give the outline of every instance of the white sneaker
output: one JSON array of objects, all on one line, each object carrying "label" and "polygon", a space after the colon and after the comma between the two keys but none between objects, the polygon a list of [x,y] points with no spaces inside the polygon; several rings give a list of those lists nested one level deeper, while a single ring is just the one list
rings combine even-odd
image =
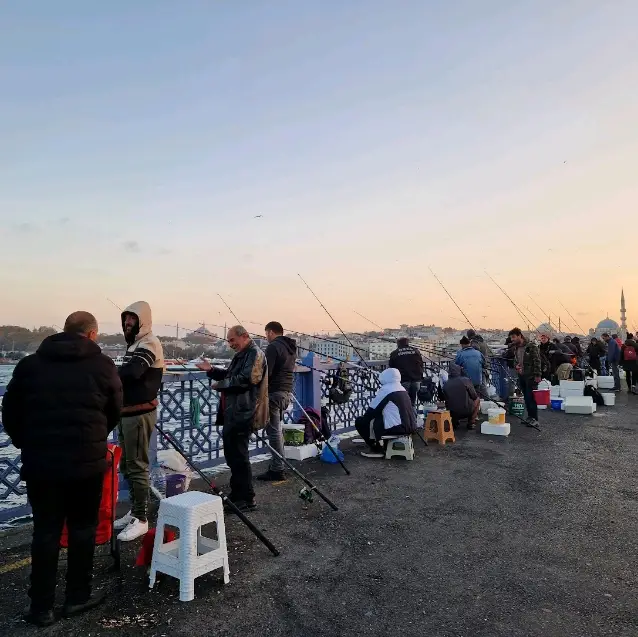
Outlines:
[{"label": "white sneaker", "polygon": [[129,510],[124,516],[118,519],[114,523],[114,529],[119,531],[125,528],[131,521],[133,519],[132,512]]},{"label": "white sneaker", "polygon": [[133,517],[127,526],[117,537],[118,540],[124,542],[132,541],[144,535],[148,532],[148,521],[143,522]]}]

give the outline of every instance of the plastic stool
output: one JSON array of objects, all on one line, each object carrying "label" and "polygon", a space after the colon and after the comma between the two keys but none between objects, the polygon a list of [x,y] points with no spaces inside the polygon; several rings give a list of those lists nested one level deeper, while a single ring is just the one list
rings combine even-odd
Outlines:
[{"label": "plastic stool", "polygon": [[404,457],[408,460],[414,460],[414,449],[411,436],[407,435],[403,436],[391,436],[382,436],[382,440],[386,441],[386,451],[385,458],[390,459],[394,456],[399,456]]},{"label": "plastic stool", "polygon": [[[151,566],[149,587],[153,589],[158,571],[172,576],[180,580],[180,601],[192,601],[194,597],[194,582],[196,578],[218,568],[223,568],[225,585],[229,582],[229,567],[225,533],[224,512],[221,498],[215,495],[192,491],[161,500],[159,511]],[[178,539],[167,543],[163,542],[165,525],[175,526],[180,530]],[[215,521],[217,528],[217,541],[201,535],[201,527]]]},{"label": "plastic stool", "polygon": [[427,424],[425,428],[425,436],[426,440],[436,440],[440,444],[445,445],[446,441],[456,442],[450,412],[448,411],[437,411],[435,412],[429,412],[427,419]]}]

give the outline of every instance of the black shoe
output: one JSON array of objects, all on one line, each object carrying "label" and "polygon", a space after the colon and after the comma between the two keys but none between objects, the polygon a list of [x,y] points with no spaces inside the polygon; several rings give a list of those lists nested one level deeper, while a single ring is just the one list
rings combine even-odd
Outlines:
[{"label": "black shoe", "polygon": [[269,482],[280,482],[286,480],[285,475],[283,471],[275,471],[268,469],[265,473],[259,474],[256,478],[257,480]]},{"label": "black shoe", "polygon": [[476,428],[476,424],[472,422],[469,422],[467,425],[467,430],[475,430]]},{"label": "black shoe", "polygon": [[38,627],[45,627],[53,625],[56,621],[53,610],[41,611],[37,612],[32,610],[30,610],[23,618],[25,622],[34,625]]},{"label": "black shoe", "polygon": [[69,618],[90,610],[103,603],[106,597],[106,592],[101,592],[91,596],[86,602],[77,604],[66,602],[63,607],[62,614],[63,618]]},{"label": "black shoe", "polygon": [[[243,500],[232,501],[237,509],[242,512],[247,512],[254,511],[257,507],[254,499],[249,501]],[[224,508],[226,514],[236,514],[235,509],[225,504]]]}]

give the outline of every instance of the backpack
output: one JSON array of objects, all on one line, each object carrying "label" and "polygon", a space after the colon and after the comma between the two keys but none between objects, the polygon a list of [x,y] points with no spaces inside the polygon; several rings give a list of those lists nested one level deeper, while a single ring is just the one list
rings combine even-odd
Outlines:
[{"label": "backpack", "polygon": [[349,376],[347,367],[340,363],[337,374],[333,377],[332,386],[329,390],[328,394],[331,401],[336,404],[343,404],[348,402],[352,393],[352,386],[349,380]]},{"label": "backpack", "polygon": [[319,432],[312,426],[305,414],[301,415],[296,422],[296,424],[305,424],[304,441],[305,444],[312,443],[318,440],[329,439],[331,435],[331,433],[323,406],[321,414],[311,407],[305,407],[305,410],[308,416],[314,423],[319,430]]},{"label": "backpack", "polygon": [[437,387],[433,379],[428,377],[424,379],[419,389],[417,394],[418,400],[422,403],[429,403],[433,402],[436,396],[437,392]]},{"label": "backpack", "polygon": [[584,389],[584,396],[591,396],[594,402],[598,406],[604,406],[604,400],[602,394],[598,390],[598,389],[590,385],[586,385]]},{"label": "backpack", "polygon": [[624,360],[627,361],[636,361],[638,357],[636,351],[634,347],[629,345],[626,345],[624,349]]}]

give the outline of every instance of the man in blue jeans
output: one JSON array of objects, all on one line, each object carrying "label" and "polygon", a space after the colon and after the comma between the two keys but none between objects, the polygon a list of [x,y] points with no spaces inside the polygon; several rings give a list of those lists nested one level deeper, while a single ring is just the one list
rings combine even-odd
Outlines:
[{"label": "man in blue jeans", "polygon": [[616,340],[607,333],[603,333],[602,338],[607,346],[607,353],[606,358],[608,369],[612,371],[614,380],[614,391],[621,391],[619,368],[621,350]]},{"label": "man in blue jeans", "polygon": [[[284,453],[282,430],[283,416],[290,403],[292,393],[297,349],[295,340],[283,335],[283,327],[279,322],[271,321],[265,327],[265,333],[269,344],[266,350],[266,356],[268,367],[269,405],[269,422],[266,428],[270,446],[283,457]],[[257,476],[257,480],[274,482],[284,480],[284,464],[280,458],[272,453],[272,460],[267,471]]]}]

